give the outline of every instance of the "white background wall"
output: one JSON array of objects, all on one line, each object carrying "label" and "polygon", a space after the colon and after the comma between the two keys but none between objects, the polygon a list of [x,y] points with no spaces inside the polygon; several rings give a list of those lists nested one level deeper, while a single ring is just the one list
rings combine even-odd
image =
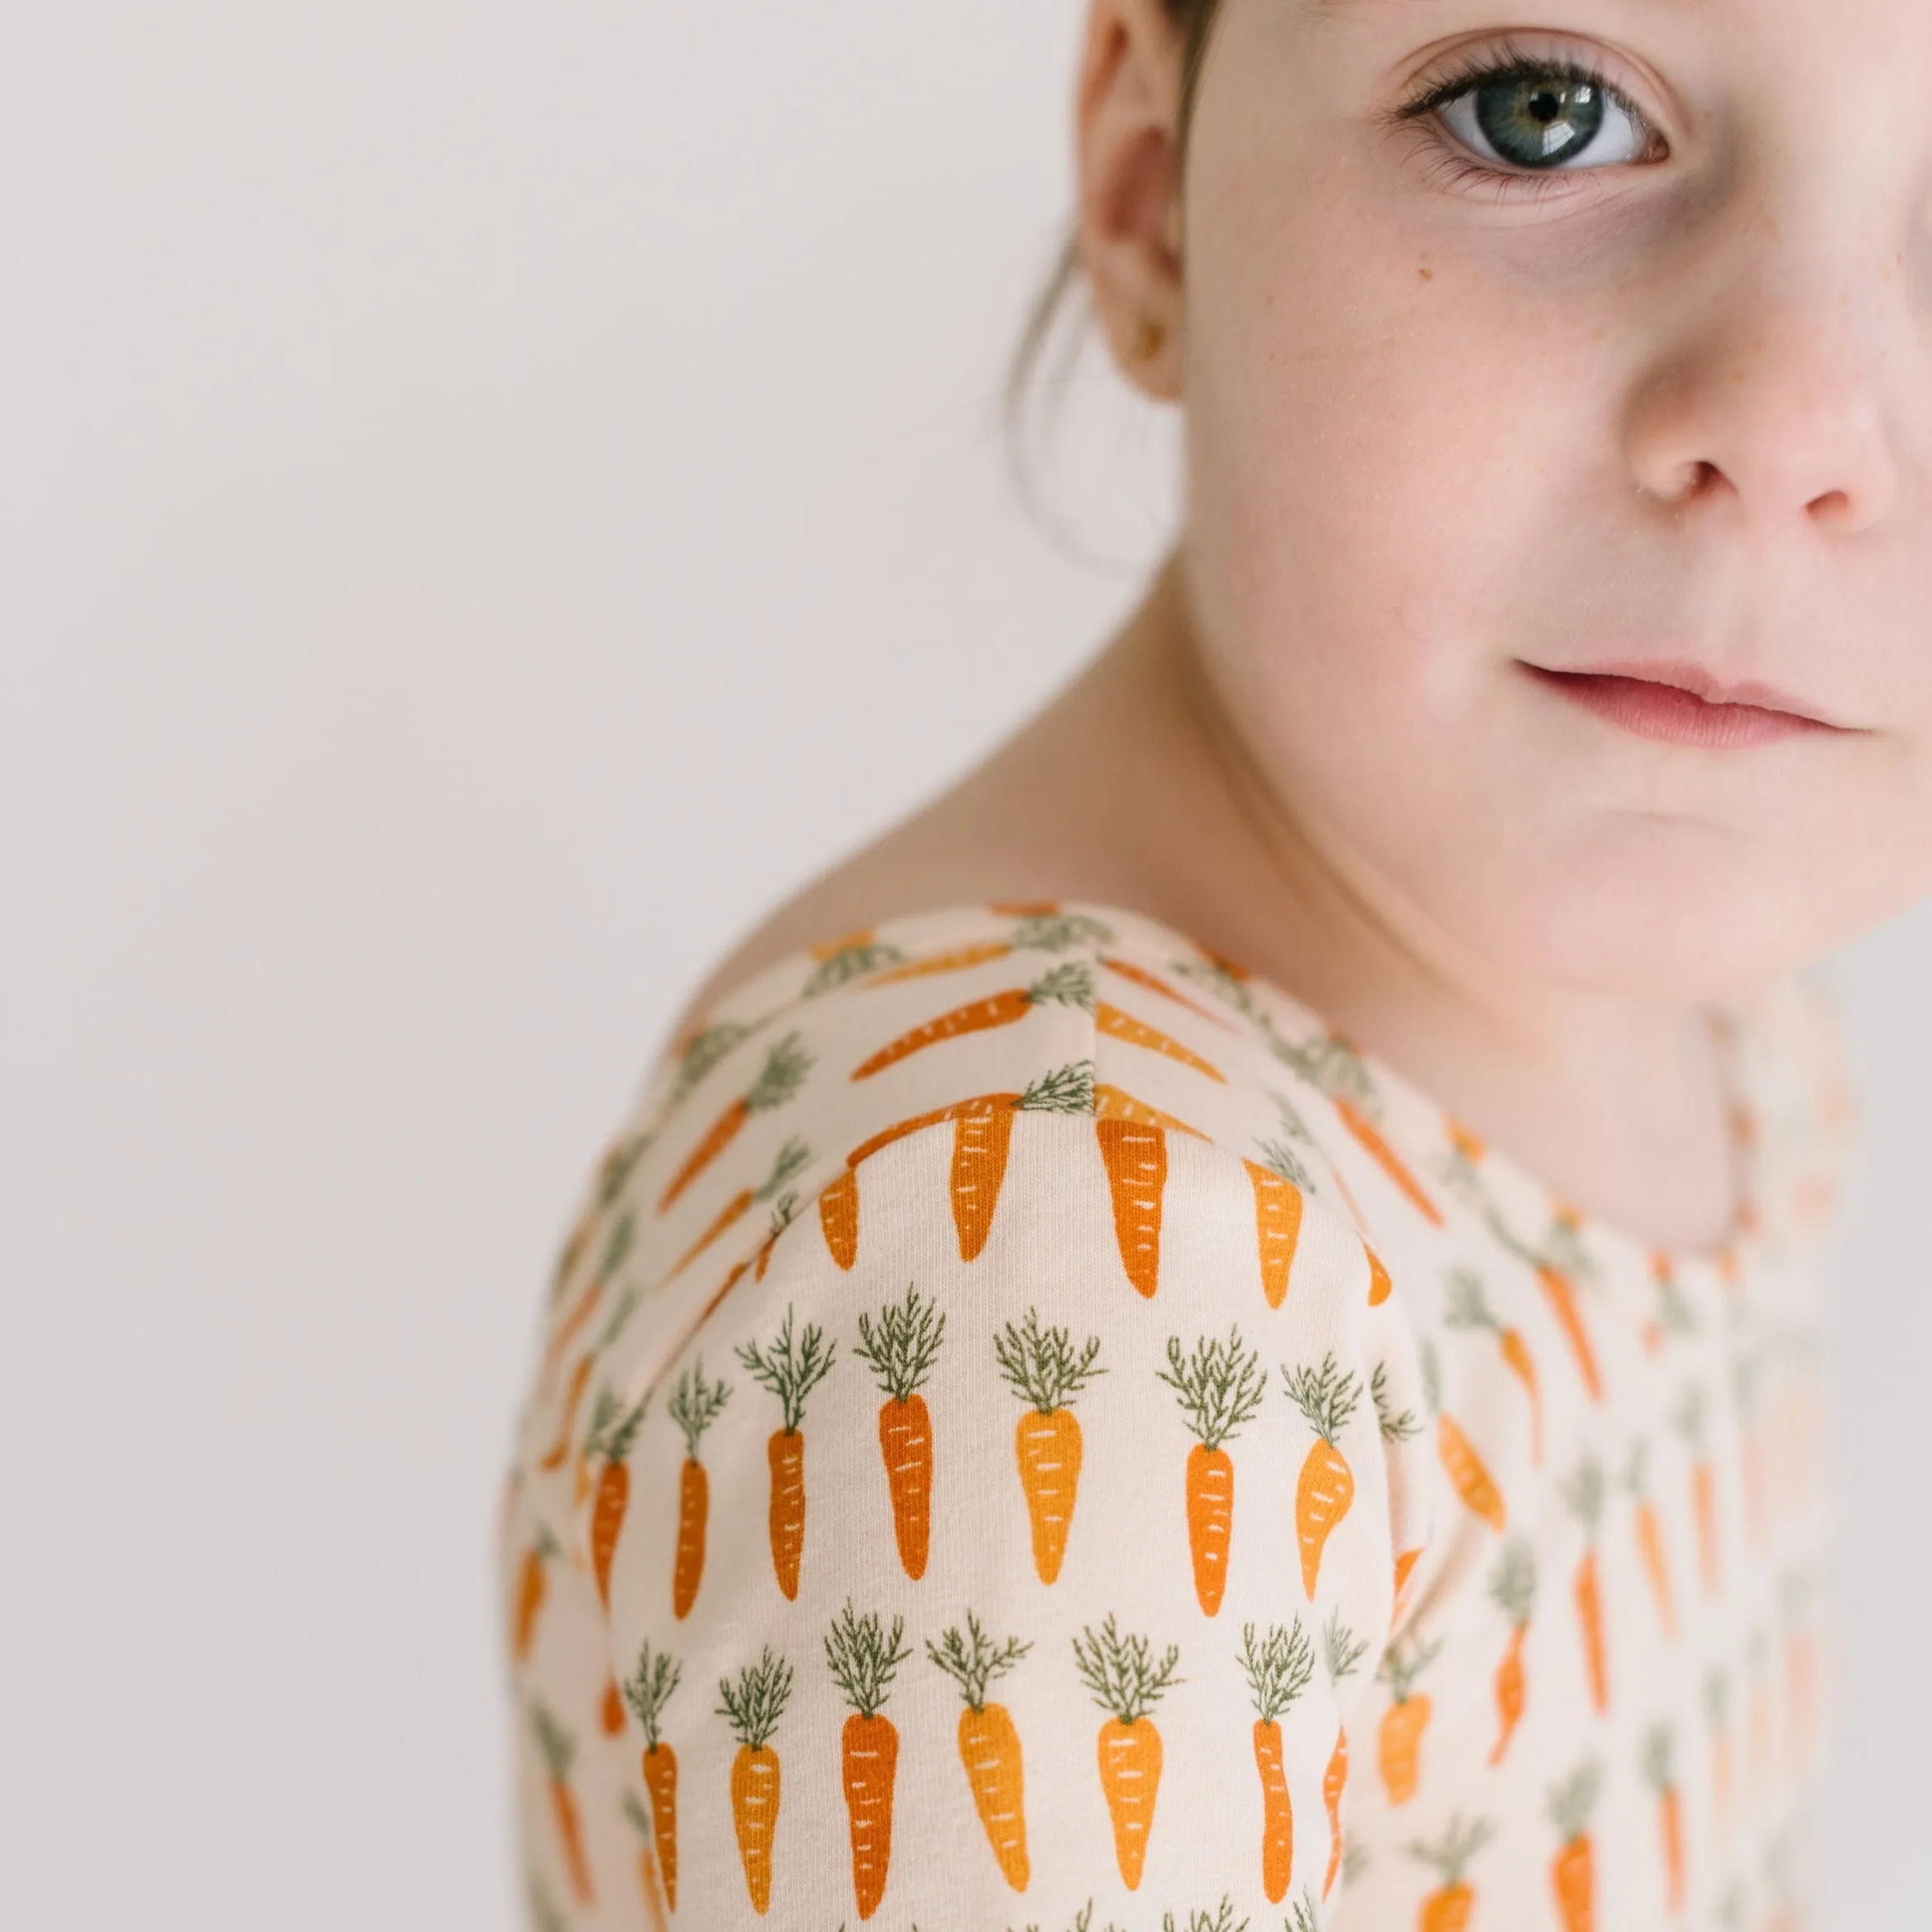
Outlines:
[{"label": "white background wall", "polygon": [[[1067,198],[1064,120],[1079,0],[630,1],[175,1],[11,10],[0,152],[0,1923],[33,1928],[507,1928],[513,1917],[491,1514],[545,1273],[573,1193],[691,981],[763,905],[940,785],[1066,677],[1126,603],[1162,525],[1167,443],[1090,361],[1050,490],[1111,568],[1072,561],[1026,519],[1003,476],[994,418],[1002,360]],[[1932,917],[1863,947],[1847,970],[1877,1150],[1846,1250],[1851,1704],[1835,1826],[1848,1932],[1928,1894],[1932,1843],[1919,1814],[1932,1693],[1920,1659],[1930,1231],[1920,1207]]]}]

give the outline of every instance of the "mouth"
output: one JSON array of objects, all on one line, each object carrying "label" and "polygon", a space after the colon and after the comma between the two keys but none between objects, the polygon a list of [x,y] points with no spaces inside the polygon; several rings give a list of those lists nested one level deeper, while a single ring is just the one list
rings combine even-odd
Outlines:
[{"label": "mouth", "polygon": [[1559,671],[1523,662],[1522,668],[1547,690],[1636,735],[1665,742],[1718,749],[1748,748],[1816,734],[1850,735],[1848,730],[1807,709],[1805,701],[1767,684],[1751,681],[1728,684],[1695,664],[1671,662],[1618,664],[1585,670]]}]

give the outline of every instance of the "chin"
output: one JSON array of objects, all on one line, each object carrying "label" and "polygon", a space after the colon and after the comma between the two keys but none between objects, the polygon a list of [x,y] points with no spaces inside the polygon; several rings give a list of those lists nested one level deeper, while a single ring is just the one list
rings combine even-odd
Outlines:
[{"label": "chin", "polygon": [[1810,964],[1831,949],[1839,935],[1800,912],[1805,896],[1732,853],[1728,863],[1714,863],[1708,848],[1700,854],[1595,856],[1552,865],[1546,877],[1509,893],[1511,901],[1530,911],[1484,943],[1487,956],[1517,959],[1542,982],[1609,998],[1695,1003],[1742,993]]}]

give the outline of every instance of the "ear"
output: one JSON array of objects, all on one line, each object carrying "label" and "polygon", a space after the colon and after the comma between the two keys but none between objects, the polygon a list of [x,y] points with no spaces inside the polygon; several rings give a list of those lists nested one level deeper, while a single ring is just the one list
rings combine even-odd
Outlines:
[{"label": "ear", "polygon": [[1127,380],[1158,400],[1179,399],[1181,287],[1179,114],[1184,48],[1183,37],[1160,0],[1092,0],[1076,103],[1079,207],[1076,241],[1098,318]]}]

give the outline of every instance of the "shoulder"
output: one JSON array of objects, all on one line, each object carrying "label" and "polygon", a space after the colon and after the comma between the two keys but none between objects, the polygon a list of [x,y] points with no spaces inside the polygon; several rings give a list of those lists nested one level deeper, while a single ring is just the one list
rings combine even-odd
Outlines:
[{"label": "shoulder", "polygon": [[[789,956],[732,992],[653,1069],[637,1115],[605,1162],[602,1190],[629,1203],[632,1270],[660,1283],[700,1265],[741,1260],[830,1189],[848,1195],[893,1143],[932,1130],[966,1164],[992,1160],[1020,1128],[1034,1150],[1054,1140],[1044,1119],[1088,1123],[1059,1139],[1107,1166],[1121,1185],[1136,1162],[1191,1172],[1232,1162],[1236,1186],[1282,1214],[1289,1195],[1332,1208],[1366,1241],[1385,1202],[1375,1195],[1401,1168],[1371,1126],[1382,1109],[1345,1050],[1323,1035],[1281,1024],[1227,966],[1164,929],[1108,908],[992,905],[896,919]],[[1380,1157],[1379,1174],[1351,1188],[1349,1160]]]}]

